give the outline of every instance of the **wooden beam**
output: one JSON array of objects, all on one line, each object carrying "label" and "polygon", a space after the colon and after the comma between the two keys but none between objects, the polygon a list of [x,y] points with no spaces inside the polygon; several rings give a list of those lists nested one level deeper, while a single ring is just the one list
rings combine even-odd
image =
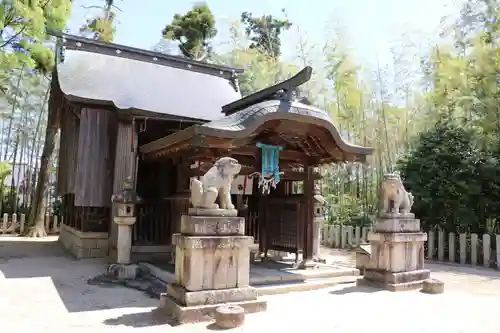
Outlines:
[{"label": "wooden beam", "polygon": [[[285,160],[305,162],[310,158],[305,153],[289,150],[282,150],[279,155],[280,160]],[[250,147],[246,146],[248,147],[243,147],[230,150],[233,155],[254,156],[261,153],[257,147]]]},{"label": "wooden beam", "polygon": [[119,57],[152,63],[156,65],[162,65],[219,76],[228,79],[233,78],[234,74],[243,73],[243,69],[229,67],[211,64],[204,62],[192,60],[184,57],[173,56],[165,54],[118,44],[108,43],[73,35],[67,34],[63,32],[50,29],[47,32],[58,39],[58,46],[63,46],[69,50],[78,50]]},{"label": "wooden beam", "polygon": [[294,89],[310,80],[312,73],[312,67],[307,66],[294,76],[273,86],[263,89],[257,92],[247,96],[241,99],[226,105],[222,106],[222,112],[229,115],[237,111],[249,106],[263,101],[270,98],[278,92],[283,90],[287,95]]},{"label": "wooden beam", "polygon": [[[307,172],[294,171],[288,170],[281,170],[285,173],[279,177],[282,179],[287,180],[291,180],[302,181],[307,179]],[[201,166],[201,170],[198,168],[194,168],[190,169],[189,173],[189,177],[196,177],[207,172],[212,166],[210,163],[205,163]],[[255,172],[260,172],[260,170],[253,167],[246,166],[242,166],[242,168],[239,174],[243,176],[247,176]],[[317,173],[313,173],[313,179],[320,179],[322,178],[320,174],[316,172]]]}]

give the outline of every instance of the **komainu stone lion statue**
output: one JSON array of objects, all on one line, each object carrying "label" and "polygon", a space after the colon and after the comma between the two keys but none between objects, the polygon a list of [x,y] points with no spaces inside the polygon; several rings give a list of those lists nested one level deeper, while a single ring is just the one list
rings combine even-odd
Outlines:
[{"label": "komainu stone lion statue", "polygon": [[406,191],[402,183],[400,176],[396,174],[386,174],[383,181],[382,186],[382,209],[381,213],[390,214],[406,214],[410,213],[413,203],[414,199],[411,193]]},{"label": "komainu stone lion statue", "polygon": [[201,181],[195,178],[192,178],[190,186],[191,194],[191,202],[194,208],[219,209],[219,205],[215,203],[217,198],[219,198],[220,209],[226,209],[231,210],[235,209],[234,205],[232,204],[230,192],[233,179],[241,171],[241,166],[236,159],[229,157],[223,157],[216,161],[214,165],[209,169],[205,175],[201,177]]}]

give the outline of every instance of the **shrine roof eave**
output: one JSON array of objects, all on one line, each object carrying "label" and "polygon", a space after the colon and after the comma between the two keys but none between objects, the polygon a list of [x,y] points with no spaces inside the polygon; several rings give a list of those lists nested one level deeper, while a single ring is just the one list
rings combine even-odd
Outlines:
[{"label": "shrine roof eave", "polygon": [[167,55],[117,44],[103,42],[53,31],[52,35],[57,37],[57,60],[51,80],[56,84],[61,94],[71,102],[106,107],[112,107],[121,114],[151,116],[165,119],[188,118],[203,121],[211,121],[219,118],[222,110],[221,106],[241,99],[241,94],[237,85],[237,74],[242,73],[241,69],[209,64],[180,57]]},{"label": "shrine roof eave", "polygon": [[[288,102],[280,100],[271,100],[262,102],[238,112],[202,125],[196,125],[144,145],[140,147],[140,152],[144,155],[157,155],[164,151],[174,151],[185,150],[191,147],[199,147],[218,148],[212,143],[217,141],[221,148],[235,149],[252,144],[263,131],[269,123],[282,124],[289,123],[292,133],[300,128],[309,128],[320,129],[324,134],[321,138],[322,153],[316,155],[318,164],[341,161],[341,160],[366,162],[366,156],[372,154],[373,149],[352,144],[344,140],[326,112],[310,106],[295,102]],[[282,131],[279,126],[273,131],[278,132]]]}]

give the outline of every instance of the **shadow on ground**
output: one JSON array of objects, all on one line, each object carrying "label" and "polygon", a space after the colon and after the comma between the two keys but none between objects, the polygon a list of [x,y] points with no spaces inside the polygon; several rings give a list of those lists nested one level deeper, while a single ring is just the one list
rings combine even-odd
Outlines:
[{"label": "shadow on ground", "polygon": [[214,323],[212,323],[208,325],[207,324],[206,328],[211,331],[226,331],[229,329],[222,328],[216,324]]},{"label": "shadow on ground", "polygon": [[[126,288],[120,285],[91,285],[86,282],[90,279],[106,272],[107,264],[104,260],[96,259],[76,260],[65,253],[57,240],[57,236],[51,236],[41,239],[35,239],[20,237],[0,236],[0,293],[7,298],[7,302],[21,303],[20,298],[25,297],[29,298],[34,296],[43,299],[47,306],[58,306],[61,300],[68,312],[93,311],[97,310],[132,307],[154,307],[158,306],[158,300],[148,297],[141,291]],[[12,291],[16,290],[17,295]]]},{"label": "shadow on ground", "polygon": [[361,286],[356,284],[352,284],[343,288],[334,290],[329,292],[330,294],[335,295],[343,295],[357,293],[372,293],[379,292],[382,290],[380,289],[374,288],[366,286]]},{"label": "shadow on ground", "polygon": [[175,326],[180,326],[175,321],[167,317],[164,312],[160,309],[156,309],[146,312],[135,313],[129,314],[124,314],[118,317],[114,318],[110,318],[103,321],[104,324],[110,326],[124,326],[137,328],[154,326],[167,325],[174,327]]}]

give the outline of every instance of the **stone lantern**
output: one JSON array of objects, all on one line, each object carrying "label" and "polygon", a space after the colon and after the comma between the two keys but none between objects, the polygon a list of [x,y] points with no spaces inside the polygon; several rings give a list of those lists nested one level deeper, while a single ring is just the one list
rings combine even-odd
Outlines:
[{"label": "stone lantern", "polygon": [[320,251],[321,231],[322,225],[324,222],[324,214],[326,206],[327,201],[320,193],[320,189],[317,183],[314,187],[313,206],[313,259],[317,261],[321,261],[320,256]]},{"label": "stone lantern", "polygon": [[132,228],[136,220],[136,205],[140,200],[134,190],[132,181],[130,177],[127,177],[120,192],[112,196],[113,210],[113,221],[118,225],[117,240],[117,262],[115,265],[111,265],[110,270],[114,272],[114,274],[121,278],[135,278],[137,270],[137,266],[130,263],[132,240]]}]

